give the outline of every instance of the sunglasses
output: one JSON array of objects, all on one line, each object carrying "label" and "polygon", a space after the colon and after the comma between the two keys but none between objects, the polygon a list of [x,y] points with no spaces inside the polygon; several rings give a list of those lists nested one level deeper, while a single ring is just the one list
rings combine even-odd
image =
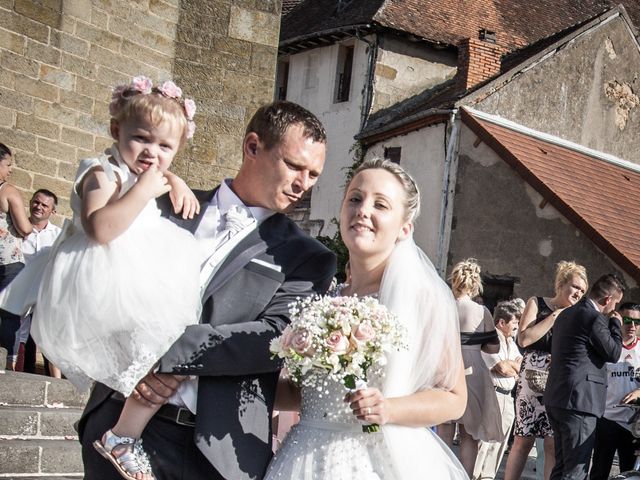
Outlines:
[{"label": "sunglasses", "polygon": [[628,317],[624,316],[622,317],[624,325],[625,324],[629,324],[633,323],[637,326],[640,326],[640,319],[635,319]]}]

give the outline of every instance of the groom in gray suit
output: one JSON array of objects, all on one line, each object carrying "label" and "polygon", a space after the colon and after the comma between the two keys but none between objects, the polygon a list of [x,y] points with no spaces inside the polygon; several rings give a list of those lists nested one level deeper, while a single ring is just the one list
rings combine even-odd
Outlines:
[{"label": "groom in gray suit", "polygon": [[[324,166],[326,134],[319,120],[304,108],[289,102],[276,102],[258,110],[248,125],[243,143],[243,162],[236,177],[225,181],[213,191],[195,192],[201,202],[200,214],[192,220],[184,220],[170,214],[171,219],[193,233],[203,249],[203,264],[201,273],[202,309],[199,324],[191,326],[161,359],[157,369],[141,380],[133,396],[143,403],[163,405],[145,429],[142,438],[157,479],[261,479],[271,457],[271,420],[279,367],[269,354],[269,342],[280,334],[289,321],[288,305],[298,297],[326,292],[335,271],[335,257],[329,250],[303,232],[284,215],[316,182]],[[91,443],[115,424],[123,404],[123,396],[97,383],[79,423],[86,479],[121,479],[115,469],[95,451]],[[184,381],[173,375],[188,376]]]}]

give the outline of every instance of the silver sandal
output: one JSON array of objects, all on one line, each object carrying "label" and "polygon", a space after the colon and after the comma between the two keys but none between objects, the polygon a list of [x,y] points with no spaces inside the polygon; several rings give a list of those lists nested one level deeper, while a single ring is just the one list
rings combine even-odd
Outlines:
[{"label": "silver sandal", "polygon": [[[137,480],[134,474],[139,473],[150,475],[152,480],[155,480],[148,457],[142,446],[142,440],[129,437],[121,437],[114,434],[111,429],[103,435],[102,440],[97,440],[92,443],[95,449],[105,458],[111,462],[121,476],[128,480]],[[123,451],[124,448],[124,453],[118,453]]]}]

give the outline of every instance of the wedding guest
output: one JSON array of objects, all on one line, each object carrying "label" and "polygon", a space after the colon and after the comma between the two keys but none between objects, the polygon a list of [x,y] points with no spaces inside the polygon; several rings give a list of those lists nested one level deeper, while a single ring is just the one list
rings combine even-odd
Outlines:
[{"label": "wedding guest", "polygon": [[[26,266],[37,253],[49,250],[61,232],[61,228],[50,221],[51,216],[55,214],[58,201],[56,194],[46,189],[39,189],[33,195],[29,203],[29,219],[34,230],[23,241],[23,253]],[[37,348],[34,341],[30,334],[31,314],[23,316],[17,337],[18,349],[18,360],[16,364],[16,370],[28,373],[35,373]],[[61,378],[61,371],[44,357],[45,371],[55,378]]]},{"label": "wedding guest", "polygon": [[[0,291],[2,291],[24,267],[24,257],[22,251],[22,239],[32,232],[32,226],[27,217],[22,197],[17,188],[8,182],[13,166],[13,159],[11,150],[5,145],[0,142]],[[17,352],[15,348],[16,334],[20,326],[20,316],[0,309],[0,347],[7,350],[7,370],[13,370]]]},{"label": "wedding guest", "polygon": [[536,438],[544,438],[544,479],[548,480],[555,462],[553,432],[543,402],[544,384],[551,360],[552,329],[559,314],[566,308],[578,302],[586,292],[588,285],[586,268],[573,262],[562,261],[557,264],[554,284],[555,292],[554,297],[532,297],[528,300],[519,325],[518,342],[523,349],[523,364],[517,384],[516,395],[516,417],[514,431],[514,442],[507,458],[505,480],[520,480],[527,458]]},{"label": "wedding guest", "polygon": [[505,451],[515,416],[514,405],[512,394],[521,366],[522,358],[514,339],[522,311],[518,303],[514,300],[499,302],[495,309],[493,316],[501,348],[497,354],[489,354],[482,352],[482,356],[490,371],[500,408],[503,438],[501,442],[489,442],[481,441],[479,448],[473,475],[474,480],[494,479]]},{"label": "wedding guest", "polygon": [[[493,319],[489,311],[486,307],[471,300],[482,292],[481,268],[473,258],[458,263],[453,267],[450,277],[451,286],[456,302],[460,326],[462,349],[468,393],[466,409],[462,417],[457,420],[460,439],[460,455],[461,461],[468,475],[472,475],[478,451],[479,441],[502,441],[502,430],[499,406],[489,371],[481,355],[481,351],[493,354],[499,352],[499,343]],[[449,423],[438,426],[438,433],[448,445],[452,446],[455,424]]]},{"label": "wedding guest", "polygon": [[626,288],[624,281],[615,274],[607,274],[600,277],[593,285],[588,296],[561,313],[554,328],[554,337],[552,345],[552,358],[547,385],[544,394],[544,400],[549,420],[554,432],[555,454],[555,464],[550,476],[554,480],[566,479],[586,480],[594,444],[596,423],[605,411],[606,395],[606,362],[616,362],[621,354],[621,316],[614,311]]},{"label": "wedding guest", "polygon": [[628,404],[636,402],[640,396],[640,342],[636,336],[640,328],[640,304],[628,302],[621,305],[617,310],[622,318],[622,348],[619,361],[615,363],[607,363],[607,393],[605,411],[604,415],[597,420],[593,458],[591,463],[590,480],[608,480],[614,456],[617,452],[620,473],[634,469],[635,457],[636,441],[630,430],[631,426],[628,422],[635,411],[630,408],[620,407],[619,404]]}]

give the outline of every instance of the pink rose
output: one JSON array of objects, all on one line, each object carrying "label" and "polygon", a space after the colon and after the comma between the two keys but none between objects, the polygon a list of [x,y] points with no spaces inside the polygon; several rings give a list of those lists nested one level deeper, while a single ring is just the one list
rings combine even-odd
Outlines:
[{"label": "pink rose", "polygon": [[177,99],[181,98],[182,94],[182,89],[175,84],[174,82],[170,81],[165,81],[159,88],[160,92],[167,97]]},{"label": "pink rose", "polygon": [[347,352],[349,348],[349,342],[348,338],[344,336],[340,330],[332,331],[326,341],[326,345],[330,348],[332,352],[339,355]]},{"label": "pink rose", "polygon": [[188,98],[184,100],[184,107],[186,116],[188,120],[193,120],[193,118],[196,112],[196,105],[193,99]]},{"label": "pink rose", "polygon": [[311,346],[311,335],[305,330],[301,329],[293,332],[290,338],[290,346],[299,354],[303,355],[309,351]]},{"label": "pink rose", "polygon": [[365,342],[374,338],[375,336],[375,331],[372,326],[369,322],[363,322],[359,324],[354,333],[354,338],[360,342]]},{"label": "pink rose", "polygon": [[292,331],[290,327],[291,326],[287,326],[282,333],[279,341],[282,349],[285,350],[289,349],[291,347],[291,343]]},{"label": "pink rose", "polygon": [[152,81],[148,77],[144,76],[137,76],[132,79],[131,88],[132,88],[144,94],[147,94],[151,93],[152,85]]}]

